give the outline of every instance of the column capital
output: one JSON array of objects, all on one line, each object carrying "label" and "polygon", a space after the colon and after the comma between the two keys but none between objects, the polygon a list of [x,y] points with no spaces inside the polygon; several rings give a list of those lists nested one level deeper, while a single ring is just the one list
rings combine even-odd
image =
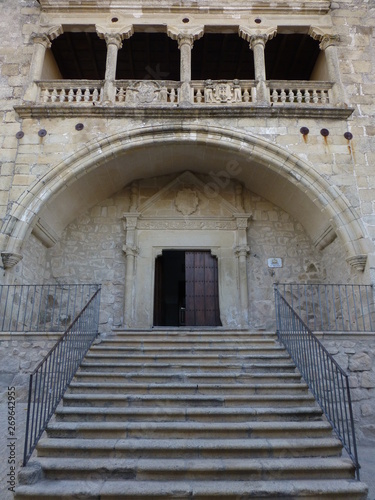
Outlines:
[{"label": "column capital", "polygon": [[129,256],[128,255],[135,257],[139,254],[139,248],[135,245],[123,245],[123,247],[122,249],[125,254],[125,255]]},{"label": "column capital", "polygon": [[167,26],[167,35],[174,40],[178,41],[178,46],[180,50],[182,45],[187,44],[192,48],[194,42],[202,37],[204,33],[204,27],[198,27],[188,30],[182,30],[182,31],[178,28],[171,26]]},{"label": "column capital", "polygon": [[239,245],[234,248],[235,255],[238,257],[247,257],[250,253],[250,247],[247,245]]},{"label": "column capital", "polygon": [[339,35],[330,33],[325,31],[320,28],[312,26],[311,26],[308,33],[314,40],[318,40],[321,44],[319,46],[321,50],[325,50],[330,46],[335,46],[340,41],[340,37]]},{"label": "column capital", "polygon": [[138,219],[140,215],[141,214],[132,212],[133,213],[124,213],[122,218],[124,227],[124,230],[131,229],[129,230],[136,229],[138,220]]},{"label": "column capital", "polygon": [[253,29],[243,26],[239,26],[238,31],[239,36],[249,42],[250,47],[252,50],[254,46],[258,44],[265,46],[266,42],[271,39],[277,35],[277,27],[272,27],[261,30],[257,29]]},{"label": "column capital", "polygon": [[122,40],[130,38],[134,34],[134,30],[133,25],[125,26],[119,29],[114,30],[110,28],[107,28],[96,24],[96,32],[98,36],[106,41],[107,46],[111,44],[115,45],[119,50],[122,46]]},{"label": "column capital", "polygon": [[240,229],[247,229],[249,224],[249,222],[252,218],[252,213],[237,213],[239,214],[234,214],[234,216],[236,219],[237,228]]},{"label": "column capital", "polygon": [[46,48],[51,48],[51,42],[63,33],[63,29],[61,25],[57,25],[55,26],[44,26],[46,27],[41,26],[39,32],[33,32],[30,37],[34,44],[38,43],[42,45]]}]

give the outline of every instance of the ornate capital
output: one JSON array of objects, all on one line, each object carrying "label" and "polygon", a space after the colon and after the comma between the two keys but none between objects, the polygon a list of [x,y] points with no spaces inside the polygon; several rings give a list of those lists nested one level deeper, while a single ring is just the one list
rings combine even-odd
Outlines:
[{"label": "ornate capital", "polygon": [[192,48],[194,42],[202,37],[204,33],[204,27],[197,27],[193,29],[180,31],[180,29],[173,27],[168,26],[167,31],[168,36],[174,40],[177,40],[179,49],[181,49],[182,45],[188,44]]},{"label": "ornate capital", "polygon": [[23,256],[19,254],[7,252],[2,252],[1,255],[2,260],[4,269],[9,269],[13,267],[17,264],[22,260]]},{"label": "ornate capital", "polygon": [[139,215],[141,215],[137,213],[124,213],[123,218],[124,230],[132,230],[136,229]]},{"label": "ornate capital", "polygon": [[321,50],[325,50],[329,47],[332,46],[336,46],[337,44],[340,40],[340,36],[338,35],[325,35],[321,41],[319,46]]},{"label": "ornate capital", "polygon": [[98,36],[106,41],[107,46],[111,44],[115,45],[119,50],[122,46],[122,41],[129,38],[133,35],[134,31],[133,25],[123,27],[119,29],[116,28],[116,30],[97,25],[96,26],[96,32]]},{"label": "ornate capital", "polygon": [[35,43],[41,44],[46,48],[51,48],[51,42],[63,33],[63,29],[61,25],[52,26],[45,27],[41,26],[40,32],[33,32],[31,35],[31,40]]},{"label": "ornate capital", "polygon": [[247,245],[239,245],[234,248],[234,252],[237,257],[246,257],[249,255],[250,251],[250,247]]},{"label": "ornate capital", "polygon": [[137,246],[133,245],[123,245],[123,252],[124,252],[126,256],[131,256],[136,257],[139,253],[139,249]]},{"label": "ornate capital", "polygon": [[239,229],[247,229],[249,222],[249,221],[252,217],[252,214],[250,213],[241,213],[239,214],[235,214],[236,222],[238,230]]},{"label": "ornate capital", "polygon": [[325,50],[330,46],[338,45],[337,44],[340,40],[340,39],[339,35],[335,35],[331,33],[328,33],[320,28],[312,26],[311,26],[308,33],[314,40],[318,40],[320,42],[319,46],[321,50]]},{"label": "ornate capital", "polygon": [[265,46],[266,42],[272,38],[277,35],[277,27],[273,27],[262,30],[256,29],[258,30],[251,29],[243,26],[239,26],[238,32],[240,37],[244,39],[249,42],[250,47],[253,51],[253,47],[258,44]]}]

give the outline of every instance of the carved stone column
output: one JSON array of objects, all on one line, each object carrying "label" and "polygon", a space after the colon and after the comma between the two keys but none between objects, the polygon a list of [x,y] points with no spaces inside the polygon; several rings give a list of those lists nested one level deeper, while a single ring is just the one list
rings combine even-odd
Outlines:
[{"label": "carved stone column", "polygon": [[277,33],[277,28],[271,28],[260,32],[259,30],[253,32],[243,27],[239,27],[239,35],[249,42],[250,49],[253,51],[254,57],[254,66],[256,89],[256,103],[262,105],[269,105],[269,94],[266,83],[265,54],[265,45],[267,41],[274,37]]},{"label": "carved stone column", "polygon": [[341,80],[341,76],[339,66],[339,61],[337,51],[337,44],[340,40],[339,35],[327,34],[320,29],[312,26],[309,31],[309,35],[320,42],[319,48],[324,51],[325,55],[329,80],[334,83],[332,89],[334,104],[339,105],[343,105],[347,103],[344,87]]},{"label": "carved stone column", "polygon": [[25,93],[24,100],[35,102],[38,94],[38,89],[36,82],[41,79],[42,76],[43,66],[45,58],[46,50],[51,47],[51,42],[61,34],[63,33],[62,26],[55,26],[53,27],[46,28],[46,31],[31,34],[31,38],[34,44],[34,49],[30,69],[30,83]]},{"label": "carved stone column", "polygon": [[245,213],[236,215],[237,231],[237,245],[234,250],[236,256],[238,260],[239,282],[240,301],[241,311],[241,326],[245,328],[247,327],[249,322],[248,313],[249,302],[248,289],[247,257],[251,251],[247,241],[247,229],[251,214],[243,214]]},{"label": "carved stone column", "polygon": [[180,50],[180,78],[181,82],[180,99],[180,103],[187,102],[191,103],[192,101],[190,82],[191,82],[191,53],[193,46],[193,42],[194,40],[192,35],[178,35],[178,46]]},{"label": "carved stone column", "polygon": [[136,233],[137,222],[139,214],[124,214],[124,228],[126,232],[126,242],[123,248],[126,258],[124,301],[124,326],[129,327],[133,326],[134,319],[135,293],[136,288],[135,285],[136,258],[139,252],[137,244],[137,237]]},{"label": "carved stone column", "polygon": [[168,35],[173,39],[178,41],[178,47],[180,51],[180,78],[181,84],[179,102],[181,104],[190,104],[193,102],[193,98],[191,86],[191,55],[194,41],[202,37],[204,32],[202,27],[188,32],[180,32],[174,28],[168,28]]},{"label": "carved stone column", "polygon": [[126,38],[130,38],[134,32],[132,26],[124,28],[118,31],[114,32],[103,27],[97,26],[96,29],[98,36],[106,41],[107,47],[106,68],[103,94],[103,103],[114,104],[116,99],[116,84],[115,86],[118,51],[122,48],[122,41]]}]

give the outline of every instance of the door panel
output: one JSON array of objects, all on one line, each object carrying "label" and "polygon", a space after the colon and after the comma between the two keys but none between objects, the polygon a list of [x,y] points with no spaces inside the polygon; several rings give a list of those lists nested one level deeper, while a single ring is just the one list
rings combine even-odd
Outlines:
[{"label": "door panel", "polygon": [[186,325],[191,326],[220,326],[220,321],[219,310],[217,260],[209,252],[205,251],[185,252],[186,291]]},{"label": "door panel", "polygon": [[163,325],[164,321],[163,320],[163,296],[162,277],[163,269],[162,265],[163,261],[162,255],[156,258],[155,265],[155,274],[154,297],[154,325],[156,326]]}]

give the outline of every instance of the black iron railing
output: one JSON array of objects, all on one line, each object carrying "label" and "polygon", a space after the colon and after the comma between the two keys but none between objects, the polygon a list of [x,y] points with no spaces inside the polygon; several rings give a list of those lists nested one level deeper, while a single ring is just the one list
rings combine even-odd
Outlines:
[{"label": "black iron railing", "polygon": [[335,360],[293,309],[277,288],[275,288],[276,319],[278,339],[283,343],[333,428],[353,462],[356,470],[356,476],[359,481],[359,464],[356,443],[354,423],[348,376]]},{"label": "black iron railing", "polygon": [[100,297],[100,288],[98,288],[64,334],[46,356],[38,365],[30,376],[24,454],[23,464],[26,465],[36,445],[77,370],[80,364],[98,333]]},{"label": "black iron railing", "polygon": [[375,311],[374,290],[372,285],[336,284],[278,284],[277,287],[297,314],[312,331],[321,331],[328,332],[332,331],[349,332],[370,332],[375,331]]},{"label": "black iron railing", "polygon": [[47,284],[45,285],[0,285],[0,331],[17,332],[64,332],[69,325],[83,308],[95,291],[99,289],[99,284]]}]

